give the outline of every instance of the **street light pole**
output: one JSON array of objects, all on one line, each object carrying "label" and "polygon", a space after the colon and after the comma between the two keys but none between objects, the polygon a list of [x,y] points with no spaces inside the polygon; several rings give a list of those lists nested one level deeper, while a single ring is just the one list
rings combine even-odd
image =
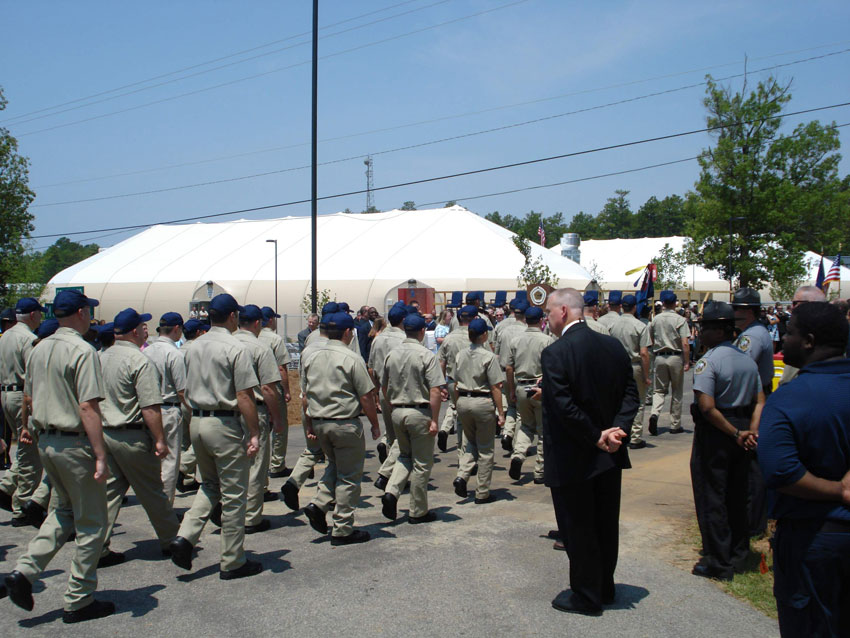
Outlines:
[{"label": "street light pole", "polygon": [[318,69],[318,0],[313,0],[312,66],[312,117],[311,158],[311,232],[312,238],[311,271],[311,305],[312,313],[317,313],[317,91]]},{"label": "street light pole", "polygon": [[278,314],[278,245],[276,239],[267,239],[266,242],[274,244],[274,292],[275,304],[274,306],[275,314]]},{"label": "street light pole", "polygon": [[731,296],[733,289],[733,276],[732,267],[733,263],[732,259],[733,243],[733,222],[746,221],[746,217],[729,217],[729,243],[728,266],[727,274],[729,278],[730,296]]}]

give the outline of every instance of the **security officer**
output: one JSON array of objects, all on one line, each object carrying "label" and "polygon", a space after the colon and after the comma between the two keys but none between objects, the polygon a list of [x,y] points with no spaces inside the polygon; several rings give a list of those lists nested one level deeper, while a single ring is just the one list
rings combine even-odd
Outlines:
[{"label": "security officer", "polygon": [[317,495],[304,511],[313,529],[321,534],[327,534],[326,513],[335,501],[331,545],[343,545],[365,542],[371,538],[365,530],[353,530],[354,512],[360,500],[360,488],[365,456],[365,440],[359,415],[362,408],[370,421],[373,440],[377,440],[380,435],[374,396],[374,384],[361,357],[350,350],[349,343],[355,337],[353,319],[347,313],[339,312],[330,316],[326,324],[328,343],[312,352],[302,363],[301,381],[307,422],[308,436],[317,438],[329,462],[319,483]]},{"label": "security officer", "polygon": [[688,339],[690,333],[685,319],[676,312],[677,297],[673,291],[664,289],[659,296],[665,310],[654,317],[650,325],[650,335],[652,339],[655,358],[654,389],[652,408],[649,424],[649,434],[656,437],[658,419],[663,407],[669,386],[672,392],[672,398],[670,411],[671,419],[670,434],[676,434],[684,432],[681,423],[681,407],[684,378],[684,372],[689,371],[690,359]]},{"label": "security officer", "polygon": [[699,576],[730,580],[736,568],[741,567],[749,552],[746,487],[749,463],[746,451],[756,445],[758,424],[764,402],[756,365],[732,345],[734,311],[728,303],[712,301],[706,305],[701,321],[701,338],[709,349],[696,364],[694,374],[694,389],[695,401],[691,408],[695,424],[692,452],[690,463],[695,506],[703,545],[703,556],[691,572]]},{"label": "security officer", "polygon": [[512,402],[518,407],[521,423],[513,449],[509,472],[509,476],[514,480],[520,480],[522,464],[529,449],[537,436],[537,457],[534,472],[534,484],[543,484],[543,472],[544,456],[542,434],[542,402],[531,398],[529,391],[536,387],[542,378],[541,354],[543,349],[555,341],[554,337],[544,334],[540,328],[543,312],[541,308],[533,306],[525,310],[524,316],[526,328],[523,333],[514,336],[510,342],[506,368],[507,390]]},{"label": "security officer", "polygon": [[22,298],[15,304],[16,323],[3,333],[3,337],[0,341],[0,391],[2,395],[2,406],[6,427],[14,427],[17,432],[18,441],[15,458],[11,467],[0,482],[0,508],[13,512],[12,527],[27,526],[28,520],[21,508],[32,495],[41,481],[43,469],[36,441],[23,439],[21,435],[22,421],[23,389],[27,359],[37,338],[35,332],[41,322],[44,309],[35,298]]},{"label": "security officer", "polygon": [[[517,301],[514,305],[513,314],[514,321],[507,328],[503,329],[495,343],[495,351],[503,371],[505,371],[510,353],[510,345],[513,338],[524,333],[527,329],[525,312],[530,305],[524,301]],[[506,410],[505,426],[501,436],[501,446],[504,451],[511,452],[514,448],[514,438],[519,426],[517,416],[517,406],[515,398],[509,392],[502,395]]]},{"label": "security officer", "polygon": [[455,374],[457,354],[463,349],[467,348],[469,344],[468,323],[479,316],[477,306],[468,305],[461,308],[457,315],[459,322],[459,328],[450,332],[445,338],[438,352],[438,360],[445,378],[446,377],[450,403],[438,434],[437,445],[442,452],[447,452],[447,440],[451,427],[456,426],[457,438],[457,454],[459,463],[464,453],[463,436],[463,428],[457,422],[457,396],[455,390]]},{"label": "security officer", "polygon": [[[191,442],[190,427],[192,412],[185,400],[182,405],[182,425],[180,467],[176,487],[177,491],[184,493],[197,490],[200,484],[196,481],[197,465],[194,450]],[[185,356],[197,338],[207,332],[209,325],[192,317],[183,324],[183,333],[184,341],[180,348],[185,363]]]},{"label": "security officer", "polygon": [[281,317],[270,306],[264,306],[262,310],[263,318],[263,326],[259,336],[260,342],[271,348],[278,366],[280,379],[280,399],[279,403],[280,425],[280,431],[274,429],[271,435],[272,444],[269,469],[266,481],[266,490],[268,485],[268,478],[285,477],[291,475],[291,469],[286,467],[286,455],[288,447],[288,424],[287,405],[291,399],[288,370],[291,358],[283,338],[277,334],[277,325],[276,320]]},{"label": "security officer", "polygon": [[607,313],[599,318],[598,322],[608,329],[610,334],[612,328],[619,319],[621,311],[622,297],[622,291],[614,290],[608,293]]},{"label": "security officer", "polygon": [[152,362],[160,378],[160,389],[163,401],[161,410],[162,422],[168,453],[161,463],[162,481],[169,502],[173,503],[178,477],[182,449],[183,417],[182,407],[185,401],[186,373],[184,354],[175,344],[182,337],[183,320],[180,314],[175,312],[167,312],[161,316],[157,330],[158,338],[153,339],[143,352]]},{"label": "security officer", "polygon": [[64,601],[63,622],[73,623],[111,615],[115,610],[114,603],[96,600],[93,596],[97,586],[97,563],[102,551],[107,525],[106,481],[108,470],[99,403],[104,397],[100,363],[95,350],[81,338],[88,329],[92,308],[100,303],[75,290],[63,290],[55,296],[53,310],[61,326],[56,333],[43,341],[31,354],[24,384],[24,397],[31,420],[22,424],[22,436],[30,437],[29,428],[39,432],[38,445],[43,464],[55,492],[56,509],[50,512],[26,552],[18,560],[15,570],[4,579],[12,603],[30,611],[34,606],[31,583],[37,579],[72,533],[76,534],[75,551]]},{"label": "security officer", "polygon": [[[405,333],[400,327],[408,312],[406,307],[401,301],[388,310],[387,317],[389,324],[381,333],[376,336],[371,347],[368,368],[377,387],[383,377],[384,365],[386,358],[390,352],[404,341]],[[385,430],[386,442],[379,443],[378,447],[379,459],[382,464],[378,471],[378,475],[373,485],[379,490],[385,490],[399,453],[390,414],[390,410],[385,398],[381,395],[380,400]]]},{"label": "security officer", "polygon": [[629,447],[634,450],[646,447],[646,443],[643,439],[643,421],[646,393],[650,384],[649,367],[649,349],[652,343],[648,326],[639,320],[636,315],[636,307],[637,303],[635,295],[628,294],[621,298],[621,304],[623,312],[611,326],[611,335],[618,339],[625,349],[631,360],[633,375],[639,394],[639,407],[632,425]]},{"label": "security officer", "polygon": [[426,329],[426,322],[419,314],[409,314],[403,322],[406,339],[388,354],[383,369],[381,384],[386,403],[390,406],[392,422],[399,447],[399,456],[392,473],[388,487],[382,498],[382,513],[391,520],[395,520],[397,513],[397,501],[410,477],[410,506],[408,522],[414,524],[436,521],[436,514],[428,509],[427,488],[434,461],[434,447],[445,380],[434,354],[422,345]]},{"label": "security officer", "polygon": [[495,354],[486,346],[488,333],[491,329],[483,319],[475,318],[468,325],[469,346],[457,354],[455,375],[458,415],[469,450],[460,460],[457,476],[453,483],[456,494],[463,498],[467,496],[467,482],[477,461],[478,469],[475,503],[482,504],[494,501],[490,489],[494,460],[494,442],[497,428],[504,424],[504,411],[501,394],[501,387],[505,378]]},{"label": "security officer", "polygon": [[591,290],[584,293],[584,320],[590,329],[602,334],[609,335],[608,329],[597,320],[598,316],[598,291]]},{"label": "security officer", "polygon": [[270,522],[262,517],[264,500],[273,500],[265,496],[268,479],[270,453],[269,436],[270,424],[277,431],[281,430],[280,368],[273,352],[267,343],[259,339],[265,314],[257,305],[245,305],[239,316],[239,330],[234,333],[234,337],[249,351],[254,371],[259,381],[259,388],[254,388],[254,396],[257,407],[259,434],[259,451],[252,461],[251,465],[247,495],[246,534],[267,531],[270,527]]},{"label": "security officer", "polygon": [[140,351],[144,338],[143,324],[151,319],[151,314],[140,314],[130,307],[116,314],[113,324],[116,337],[115,344],[102,354],[101,361],[105,397],[101,405],[104,438],[108,455],[109,477],[107,482],[108,524],[104,547],[98,567],[102,568],[125,562],[124,554],[109,550],[110,539],[124,497],[131,486],[149,518],[165,553],[176,536],[179,524],[161,478],[161,462],[169,452],[163,423],[161,381],[153,360]]},{"label": "security officer", "polygon": [[[220,579],[225,580],[252,576],[263,571],[260,562],[246,560],[244,549],[245,520],[247,501],[247,489],[251,460],[257,454],[259,447],[258,417],[253,389],[259,384],[248,352],[231,333],[238,328],[238,314],[242,309],[231,295],[225,293],[214,296],[209,305],[210,330],[198,339],[186,355],[187,373],[186,399],[192,408],[191,437],[202,479],[202,485],[195,497],[192,507],[185,515],[176,539],[170,545],[173,563],[184,569],[191,569],[192,552],[216,504],[222,502],[221,557]],[[247,447],[243,428],[243,422],[247,428]]]}]

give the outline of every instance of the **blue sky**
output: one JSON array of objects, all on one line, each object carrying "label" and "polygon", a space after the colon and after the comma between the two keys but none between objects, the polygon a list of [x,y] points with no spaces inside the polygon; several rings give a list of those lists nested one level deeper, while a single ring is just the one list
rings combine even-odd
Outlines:
[{"label": "blue sky", "polygon": [[[584,3],[549,0],[361,0],[357,2],[322,0],[319,83],[319,162],[349,159],[319,167],[319,196],[365,188],[363,157],[374,152],[375,187],[671,134],[704,127],[703,87],[674,90],[701,82],[707,72],[718,78],[742,73],[746,56],[751,85],[768,74],[756,70],[818,56],[828,56],[773,70],[781,80],[793,80],[790,112],[850,101],[848,88],[850,4],[843,2],[622,2]],[[0,46],[0,81],[9,103],[0,123],[18,137],[21,152],[31,159],[36,235],[94,230],[74,239],[112,245],[133,233],[104,233],[101,229],[230,211],[310,198],[310,155],[310,44],[310,1],[198,2],[6,2],[1,3],[5,27]],[[699,176],[696,161],[496,197],[464,199],[513,189],[591,177],[692,157],[711,142],[706,133],[499,171],[375,193],[376,207],[387,211],[410,199],[419,205],[455,199],[477,213],[578,212],[596,213],[617,188],[627,189],[634,209],[650,197],[687,192]],[[785,132],[801,121],[850,122],[850,108],[846,107],[786,119]],[[365,208],[365,194],[319,202],[321,214]],[[222,218],[263,218],[309,214],[309,203]],[[490,133],[469,134],[541,118],[550,119]],[[392,152],[382,152],[458,136],[453,140]],[[56,238],[35,238],[33,247],[44,248]],[[232,181],[189,188],[176,187],[221,180]],[[175,189],[142,195],[114,196],[163,189]],[[849,127],[840,130],[846,146]],[[740,89],[740,77],[727,81]]]}]

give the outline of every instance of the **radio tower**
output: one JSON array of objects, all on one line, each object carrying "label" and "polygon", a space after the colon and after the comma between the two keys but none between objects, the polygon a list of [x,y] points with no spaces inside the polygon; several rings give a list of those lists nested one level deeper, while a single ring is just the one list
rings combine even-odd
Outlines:
[{"label": "radio tower", "polygon": [[373,180],[373,161],[370,155],[363,161],[367,168],[366,169],[366,212],[373,212],[374,210]]}]

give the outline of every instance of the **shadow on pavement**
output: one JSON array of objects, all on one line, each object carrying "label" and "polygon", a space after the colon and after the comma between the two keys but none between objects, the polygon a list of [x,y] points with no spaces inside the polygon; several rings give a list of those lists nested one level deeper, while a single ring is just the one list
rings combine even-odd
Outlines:
[{"label": "shadow on pavement", "polygon": [[17,546],[13,545],[9,544],[10,545],[0,545],[0,561],[5,561],[9,550]]},{"label": "shadow on pavement", "polygon": [[[103,590],[97,592],[97,598],[114,602],[116,606],[116,613],[130,613],[131,617],[141,617],[159,606],[159,602],[153,595],[166,587],[160,584],[129,590]],[[63,614],[63,609],[54,609],[42,615],[21,620],[18,624],[22,627],[30,628],[60,620]]]},{"label": "shadow on pavement", "polygon": [[260,554],[253,554],[253,558],[261,562],[263,569],[274,573],[281,573],[291,569],[291,562],[280,559],[291,551],[287,549],[274,550]]},{"label": "shadow on pavement", "polygon": [[650,592],[645,587],[636,586],[625,584],[616,584],[616,598],[614,603],[610,605],[605,605],[605,609],[633,609],[640,601],[648,596]]},{"label": "shadow on pavement", "polygon": [[38,581],[32,584],[32,593],[38,593],[43,592],[46,588],[46,587],[43,581],[54,576],[59,575],[64,573],[64,570],[54,569],[44,571],[39,577]]},{"label": "shadow on pavement", "polygon": [[216,564],[209,565],[199,570],[188,573],[183,573],[177,576],[177,580],[188,583],[219,573],[220,569],[219,563],[214,563]]}]

